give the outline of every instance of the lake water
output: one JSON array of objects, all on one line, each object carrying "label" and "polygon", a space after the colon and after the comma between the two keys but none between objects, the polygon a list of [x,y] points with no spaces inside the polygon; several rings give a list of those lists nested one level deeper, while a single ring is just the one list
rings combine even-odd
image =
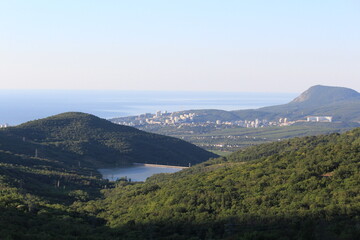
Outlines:
[{"label": "lake water", "polygon": [[98,170],[102,175],[103,179],[107,179],[111,181],[114,181],[118,179],[126,177],[128,179],[130,179],[135,182],[144,181],[149,177],[155,174],[162,173],[172,173],[177,172],[181,170],[181,168],[159,167],[149,166],[139,165],[135,165],[133,166],[120,168],[116,168],[98,169]]},{"label": "lake water", "polygon": [[293,93],[253,93],[231,92],[185,92],[163,91],[146,91],[76,90],[0,90],[0,124],[5,124],[16,125],[28,121],[46,117],[64,112],[73,111],[83,112],[93,114],[102,118],[110,118],[142,114],[145,113],[154,113],[159,110],[171,112],[176,111],[196,109],[211,109],[234,110],[258,108],[262,107],[287,103],[299,94]]}]

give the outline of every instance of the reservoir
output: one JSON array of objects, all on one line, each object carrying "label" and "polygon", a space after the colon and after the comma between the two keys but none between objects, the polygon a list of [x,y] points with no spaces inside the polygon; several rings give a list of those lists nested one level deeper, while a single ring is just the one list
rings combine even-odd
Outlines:
[{"label": "reservoir", "polygon": [[177,172],[187,167],[179,167],[163,165],[145,164],[136,164],[132,166],[118,168],[114,168],[98,169],[98,170],[102,175],[103,179],[107,179],[111,181],[116,181],[117,179],[124,178],[131,179],[131,181],[139,182],[140,181],[144,181],[149,177],[155,174],[162,173],[172,173]]}]

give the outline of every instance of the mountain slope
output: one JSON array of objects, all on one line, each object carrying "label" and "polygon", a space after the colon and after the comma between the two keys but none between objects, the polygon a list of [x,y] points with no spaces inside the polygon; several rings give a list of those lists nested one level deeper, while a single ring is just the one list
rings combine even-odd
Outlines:
[{"label": "mountain slope", "polygon": [[243,110],[233,111],[239,118],[246,119],[262,118],[275,119],[282,117],[287,117],[288,119],[295,120],[303,119],[307,116],[312,115],[326,115],[333,116],[334,121],[344,121],[349,122],[356,121],[360,121],[360,93],[348,88],[317,85],[307,90],[288,104],[266,107],[253,110]]},{"label": "mountain slope", "polygon": [[[11,131],[0,131],[0,239],[177,239],[317,239],[359,239],[360,189],[360,128],[345,133],[314,137],[297,138],[274,143],[251,147],[237,152],[226,158],[213,159],[174,174],[161,174],[153,176],[143,183],[132,183],[124,181],[118,181],[112,184],[95,176],[82,167],[71,167],[59,160],[25,155],[25,152],[43,144],[49,155],[53,149],[49,149],[46,140],[39,143],[21,139]],[[47,128],[53,129],[53,124],[46,120],[42,126],[44,132],[38,135],[38,141],[49,135]],[[39,124],[30,123],[19,132],[34,131]],[[20,154],[6,149],[16,143]],[[56,130],[50,139],[60,141],[55,136]],[[80,116],[69,114],[78,120]],[[60,115],[56,119],[65,117]]]},{"label": "mountain slope", "polygon": [[101,179],[95,168],[108,165],[112,166],[144,161],[159,163],[179,164],[198,163],[216,155],[212,154],[181,140],[148,133],[133,128],[113,124],[107,121],[88,114],[78,113],[65,113],[51,117],[26,123],[19,126],[0,130],[0,239],[105,239],[112,239],[117,234],[107,227],[104,220],[77,210],[75,206],[81,202],[92,201],[101,196],[100,190],[113,187],[113,183]]},{"label": "mountain slope", "polygon": [[[40,144],[45,147],[50,147],[58,149],[69,154],[76,154],[78,162],[73,164],[84,164],[87,166],[111,166],[129,164],[135,162],[142,162],[175,165],[182,165],[195,164],[217,156],[204,150],[184,141],[174,138],[144,132],[131,127],[117,125],[89,114],[79,113],[65,113],[47,118],[28,122],[13,128],[9,128],[2,132],[8,135],[33,143]],[[38,150],[39,156],[46,157],[46,152]]]},{"label": "mountain slope", "polygon": [[299,96],[289,103],[294,104],[311,105],[324,106],[322,105],[337,104],[342,102],[355,101],[360,101],[360,93],[352,89],[347,88],[343,87],[333,87],[327,86],[317,85],[310,88],[304,92]]},{"label": "mountain slope", "polygon": [[[359,223],[360,205],[360,128],[341,135],[333,134],[325,136],[298,138],[249,148],[233,154],[227,158],[213,160],[179,172],[172,175],[156,175],[141,184],[124,184],[106,192],[106,198],[92,205],[99,217],[107,219],[113,228],[117,227],[128,236],[137,233],[140,239],[146,239],[150,236],[154,239],[188,239],[195,236],[199,239],[357,239],[360,235]],[[129,225],[133,230],[129,233],[128,229]]]},{"label": "mountain slope", "polygon": [[[101,196],[100,190],[111,185],[108,181],[100,179],[100,174],[96,174],[96,170],[74,164],[79,157],[75,154],[63,151],[55,147],[41,144],[20,138],[6,131],[0,130],[0,239],[79,239],[79,234],[90,235],[85,239],[103,239],[102,233],[96,238],[95,233],[90,234],[95,229],[94,219],[69,209],[72,203],[78,201],[87,201]],[[34,156],[37,148],[40,156]],[[100,220],[96,220],[102,225]]]}]

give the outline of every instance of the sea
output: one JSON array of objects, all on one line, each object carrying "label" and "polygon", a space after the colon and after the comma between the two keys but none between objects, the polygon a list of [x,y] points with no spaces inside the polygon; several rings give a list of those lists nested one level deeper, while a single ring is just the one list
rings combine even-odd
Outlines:
[{"label": "sea", "polygon": [[184,110],[201,109],[214,109],[229,110],[252,109],[263,107],[288,103],[298,95],[298,93],[269,93],[247,92],[223,92],[169,91],[130,91],[108,90],[0,90],[0,125],[7,124],[11,126],[15,126],[25,122],[38,119],[65,112],[83,112],[92,114],[102,118],[108,119],[118,117],[139,115],[145,113],[154,113],[157,111],[166,111],[171,112]]}]

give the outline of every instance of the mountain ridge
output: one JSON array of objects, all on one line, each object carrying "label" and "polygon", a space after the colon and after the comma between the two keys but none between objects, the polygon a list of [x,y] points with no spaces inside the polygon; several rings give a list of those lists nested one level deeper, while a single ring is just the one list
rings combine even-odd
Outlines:
[{"label": "mountain ridge", "polygon": [[239,110],[231,111],[241,118],[266,118],[272,120],[285,117],[291,120],[301,120],[310,115],[325,115],[332,116],[334,121],[356,122],[360,121],[360,93],[350,88],[325,86],[321,85],[312,86],[290,102],[286,104],[265,107],[257,109],[245,110]]},{"label": "mountain ridge", "polygon": [[309,89],[305,91],[289,103],[296,103],[313,102],[317,105],[319,105],[319,103],[324,104],[328,104],[337,103],[343,101],[356,100],[360,100],[360,93],[352,89],[343,87],[337,87],[320,85],[316,85],[309,88]]}]

